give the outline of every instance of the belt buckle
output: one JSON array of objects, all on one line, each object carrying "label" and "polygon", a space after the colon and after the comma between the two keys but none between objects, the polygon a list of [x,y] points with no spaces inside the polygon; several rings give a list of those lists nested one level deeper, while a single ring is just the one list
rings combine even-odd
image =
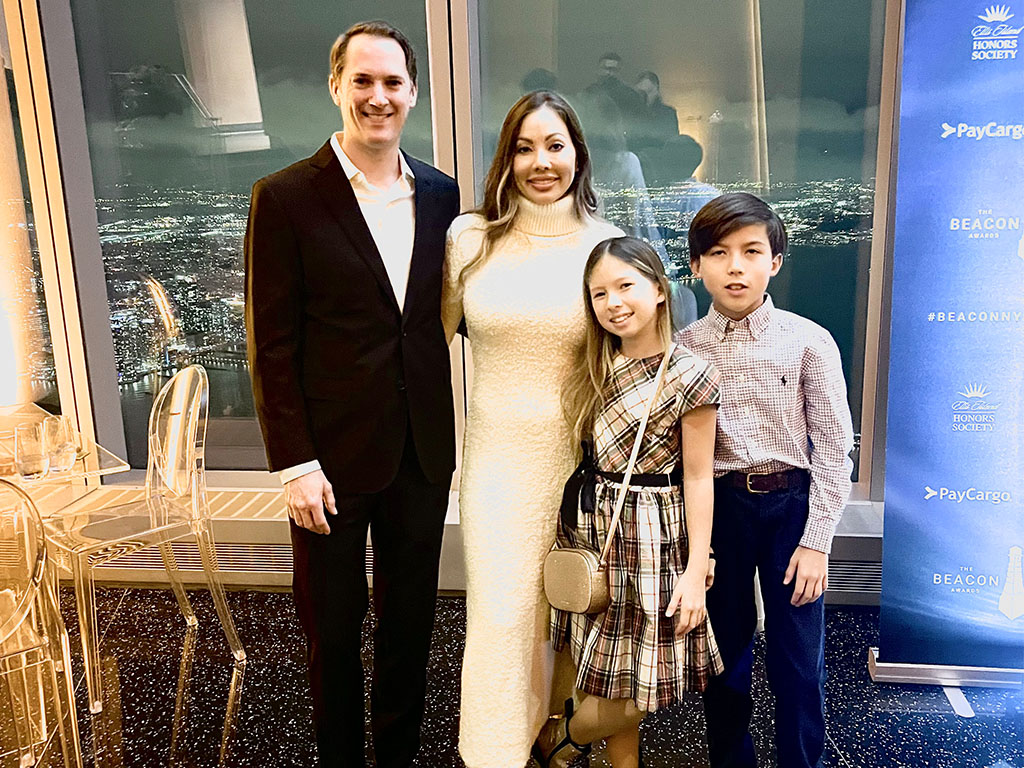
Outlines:
[{"label": "belt buckle", "polygon": [[745,483],[747,492],[754,494],[765,494],[769,492],[766,490],[758,490],[752,487],[751,486],[751,478],[755,476],[768,476],[773,473],[765,472],[752,472],[745,474]]}]

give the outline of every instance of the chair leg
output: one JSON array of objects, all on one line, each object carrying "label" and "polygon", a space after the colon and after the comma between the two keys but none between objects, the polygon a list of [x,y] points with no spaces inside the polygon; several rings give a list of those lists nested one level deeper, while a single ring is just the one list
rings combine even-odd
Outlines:
[{"label": "chair leg", "polygon": [[244,677],[245,664],[236,662],[233,667],[224,722],[218,768],[223,768],[227,765],[235,740],[237,728],[237,718]]},{"label": "chair leg", "polygon": [[214,542],[209,520],[201,519],[194,522],[195,534],[209,590],[213,598],[216,610],[233,656],[238,663],[246,660],[246,653],[238,635],[229,608],[218,565]]},{"label": "chair leg", "polygon": [[191,675],[198,630],[190,626],[186,631],[183,644],[182,654],[179,666],[175,707],[172,725],[169,766],[177,766],[183,763],[179,754],[179,750],[191,700]]},{"label": "chair leg", "polygon": [[97,768],[123,768],[125,760],[125,749],[123,727],[125,721],[119,676],[120,672],[116,656],[108,655],[102,661],[101,673],[104,679],[104,706],[102,712],[90,717],[92,736],[92,744],[93,760]]},{"label": "chair leg", "polygon": [[44,744],[50,731],[49,714],[47,710],[44,692],[44,664],[29,664],[27,656],[22,662],[23,666],[18,673],[20,685],[24,695],[24,706],[27,717],[26,726],[32,748],[36,753],[37,760],[43,746],[37,746]]},{"label": "chair leg", "polygon": [[[54,587],[48,587],[44,582],[44,611],[48,616],[45,624],[47,628],[55,704],[65,768],[83,768],[78,724],[74,696],[74,684],[70,656],[70,646],[66,630],[60,612],[59,599]],[[56,583],[56,574],[52,573],[51,577]],[[69,722],[66,726],[65,716]]]},{"label": "chair leg", "polygon": [[[75,763],[70,749],[67,729],[64,720],[66,712],[62,702],[62,694],[55,661],[51,658],[47,664],[50,672],[50,681],[53,692],[53,701],[64,768],[81,768],[81,763]],[[75,717],[73,709],[70,717]]]},{"label": "chair leg", "polygon": [[72,557],[72,567],[75,584],[75,592],[83,651],[85,674],[87,686],[90,712],[95,714],[102,711],[102,689],[99,647],[99,636],[97,622],[93,579],[88,560],[88,554],[77,554]]},{"label": "chair leg", "polygon": [[65,626],[60,614],[59,599],[54,585],[57,579],[55,568],[52,563],[48,565],[48,573],[41,586],[39,609],[44,637],[52,696],[45,700],[53,700],[55,717],[61,748],[64,768],[82,768],[82,761],[78,725],[74,700],[74,686],[70,657],[70,645]]},{"label": "chair leg", "polygon": [[198,626],[198,622],[186,593],[172,548],[169,541],[160,541],[159,547],[169,581],[178,603],[180,609],[188,627],[194,628]]},{"label": "chair leg", "polygon": [[24,678],[24,658],[19,656],[11,659],[9,668],[5,676],[8,689],[9,702],[13,718],[17,742],[18,764],[21,768],[35,764],[34,739],[31,706],[28,697],[27,685]]}]

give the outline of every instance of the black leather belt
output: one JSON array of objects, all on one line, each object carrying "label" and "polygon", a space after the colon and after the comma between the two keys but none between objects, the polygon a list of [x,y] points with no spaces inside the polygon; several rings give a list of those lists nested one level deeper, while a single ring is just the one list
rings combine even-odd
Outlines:
[{"label": "black leather belt", "polygon": [[799,487],[807,481],[809,471],[792,467],[791,469],[771,473],[755,472],[747,473],[736,471],[729,472],[721,477],[719,481],[724,482],[731,487],[746,491],[754,494],[762,494]]}]

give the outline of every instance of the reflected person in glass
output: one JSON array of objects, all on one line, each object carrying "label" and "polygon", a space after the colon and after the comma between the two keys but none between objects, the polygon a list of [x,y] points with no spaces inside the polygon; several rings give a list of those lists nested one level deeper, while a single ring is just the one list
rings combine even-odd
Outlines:
[{"label": "reflected person in glass", "polygon": [[667,142],[652,157],[651,185],[661,187],[664,200],[669,205],[677,225],[667,236],[686,239],[690,224],[698,211],[722,192],[712,185],[698,180],[696,174],[704,159],[704,150],[700,143],[690,136],[683,134]]},{"label": "reflected person in glass", "polygon": [[[690,223],[701,208],[721,193],[715,186],[698,180],[696,174],[704,159],[703,147],[693,137],[683,134],[671,139],[660,148],[649,152],[644,159],[644,168],[651,168],[648,178],[653,195],[657,196],[660,211],[666,212],[659,228],[666,243],[686,243]],[[697,320],[697,303],[692,289],[678,279],[680,273],[685,275],[688,270],[684,263],[666,263],[666,268],[675,279],[672,285],[673,315],[676,330],[680,330]]]},{"label": "reflected person in glass", "polygon": [[[657,224],[653,204],[639,159],[626,145],[622,114],[613,101],[604,95],[590,96],[582,95],[580,99],[580,111],[586,131],[591,138],[595,183],[599,192],[599,213],[610,221],[620,227],[629,235],[644,240],[653,247],[658,254],[667,272],[672,271],[672,264],[665,245],[665,237]],[[672,316],[678,330],[697,319],[696,299],[689,288],[676,282],[672,287]]]},{"label": "reflected person in glass", "polygon": [[611,100],[621,113],[625,122],[625,135],[631,146],[636,134],[636,122],[644,108],[645,98],[621,79],[621,56],[615,52],[609,52],[602,55],[599,60],[599,75],[596,81],[587,87],[581,95],[591,99],[605,97]]},{"label": "reflected person in glass", "polygon": [[676,110],[662,101],[660,86],[660,78],[653,71],[643,71],[637,77],[635,88],[644,98],[644,107],[637,119],[637,135],[633,145],[634,150],[641,155],[647,148],[656,148],[678,135],[678,118]]},{"label": "reflected person in glass", "polygon": [[248,348],[254,395],[271,470],[280,473],[290,516],[294,560],[293,591],[306,640],[320,765],[347,768],[364,765],[364,697],[361,631],[368,606],[365,554],[368,527],[373,542],[374,658],[370,724],[379,768],[410,768],[418,752],[443,529],[454,459],[454,420],[448,349],[439,314],[445,231],[459,211],[459,192],[453,179],[400,151],[399,144],[408,113],[416,104],[416,56],[406,36],[384,21],[356,24],[337,40],[330,54],[329,89],[345,124],[311,157],[255,183],[245,244]]},{"label": "reflected person in glass", "polygon": [[[586,321],[580,288],[584,265],[593,245],[622,231],[596,217],[597,201],[591,182],[591,159],[576,113],[563,97],[548,91],[534,91],[520,98],[505,117],[479,209],[456,219],[449,230],[442,309],[446,334],[451,339],[463,320],[473,353],[473,386],[469,398],[459,504],[466,562],[467,632],[463,665],[459,750],[468,768],[505,768],[527,764],[533,743],[552,710],[552,677],[555,657],[548,639],[548,606],[542,586],[542,561],[554,542],[562,485],[574,468],[571,430],[560,405],[560,391],[578,347],[584,343]],[[559,709],[565,696],[555,691]]]}]

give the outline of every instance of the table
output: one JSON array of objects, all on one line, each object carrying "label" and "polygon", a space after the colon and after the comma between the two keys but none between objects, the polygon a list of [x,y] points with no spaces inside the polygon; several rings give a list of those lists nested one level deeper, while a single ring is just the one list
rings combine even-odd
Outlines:
[{"label": "table", "polygon": [[[30,481],[29,485],[33,486],[41,484],[99,477],[126,471],[131,468],[128,463],[111,452],[83,435],[79,435],[82,447],[74,464],[70,470],[62,472],[52,472],[37,480]],[[16,471],[14,461],[14,443],[13,438],[15,427],[21,425],[41,422],[50,414],[38,405],[27,403],[5,406],[0,406],[0,476],[23,484]]]}]

